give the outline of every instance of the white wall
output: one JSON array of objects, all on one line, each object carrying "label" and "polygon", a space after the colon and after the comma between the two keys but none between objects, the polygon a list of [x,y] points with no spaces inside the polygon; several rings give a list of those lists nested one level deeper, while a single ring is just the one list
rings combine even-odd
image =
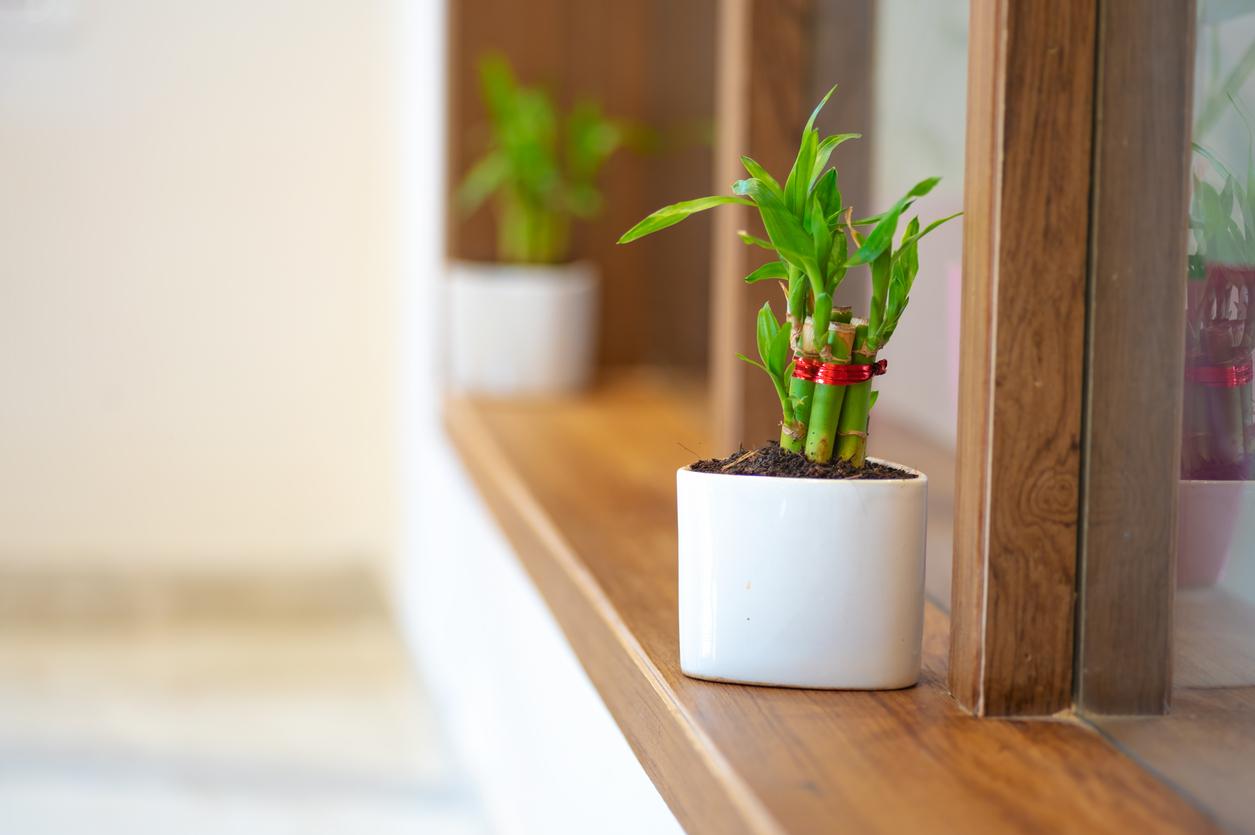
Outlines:
[{"label": "white wall", "polygon": [[0,561],[265,560],[317,561],[385,555],[394,543],[394,247],[390,3],[295,0],[56,0],[71,13],[64,23],[23,25],[20,3],[0,13]]}]

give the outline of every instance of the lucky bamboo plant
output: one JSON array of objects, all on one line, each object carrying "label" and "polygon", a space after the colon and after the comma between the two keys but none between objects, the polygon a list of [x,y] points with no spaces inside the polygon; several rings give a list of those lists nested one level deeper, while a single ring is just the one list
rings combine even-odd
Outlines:
[{"label": "lucky bamboo plant", "polygon": [[489,54],[479,62],[480,93],[491,124],[490,150],[468,171],[459,188],[457,198],[463,211],[472,212],[491,196],[495,198],[497,217],[497,248],[499,260],[516,263],[560,263],[568,258],[571,219],[591,217],[600,208],[601,198],[595,179],[603,164],[623,143],[622,125],[604,116],[594,102],[579,103],[560,119],[551,97],[542,89],[519,85],[507,61],[501,55]]},{"label": "lucky bamboo plant", "polygon": [[1190,255],[1186,326],[1186,379],[1182,468],[1184,478],[1234,480],[1255,478],[1255,403],[1252,388],[1252,354],[1255,350],[1255,322],[1251,320],[1255,289],[1255,144],[1248,135],[1247,171],[1244,180],[1234,176],[1216,156],[1197,143],[1195,149],[1223,179],[1220,188],[1195,175],[1190,215],[1193,251]]},{"label": "lucky bamboo plant", "polygon": [[[797,156],[783,185],[749,156],[740,158],[749,176],[732,185],[733,195],[705,197],[674,204],[654,212],[623,235],[618,243],[627,243],[673,225],[696,213],[725,203],[756,207],[767,237],[739,232],[743,244],[773,251],[777,257],[745,276],[746,283],[779,279],[786,295],[786,319],[779,322],[768,302],[757,314],[758,360],[740,357],[769,375],[782,407],[780,446],[816,462],[827,463],[835,456],[859,469],[865,464],[869,413],[877,398],[871,379],[886,368],[879,356],[897,328],[919,268],[918,245],[921,238],[958,214],[921,226],[918,216],[910,219],[895,243],[902,216],[940,181],[935,177],[920,181],[886,211],[857,220],[844,204],[836,167],[827,165],[838,145],[862,135],[848,132],[822,138],[813,125],[835,87],[818,104],[804,127]],[[833,308],[833,298],[849,269],[866,265],[871,269],[871,299],[867,317],[855,318],[849,308]]]}]

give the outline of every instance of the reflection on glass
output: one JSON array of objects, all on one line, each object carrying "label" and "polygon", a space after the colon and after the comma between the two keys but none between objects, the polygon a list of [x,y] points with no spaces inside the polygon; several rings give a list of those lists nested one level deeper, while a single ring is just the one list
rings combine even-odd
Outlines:
[{"label": "reflection on glass", "polygon": [[1252,392],[1252,354],[1255,349],[1255,311],[1250,308],[1255,283],[1255,174],[1251,114],[1251,77],[1255,69],[1255,2],[1213,2],[1200,4],[1200,13],[1190,221],[1191,248],[1187,297],[1186,376],[1184,399],[1178,585],[1189,589],[1229,585],[1232,592],[1255,604],[1255,573],[1250,565],[1230,564],[1243,553],[1247,564],[1255,557],[1255,403]]},{"label": "reflection on glass", "polygon": [[1255,341],[1255,122],[1255,0],[1199,0],[1191,169],[1182,452],[1178,516],[1178,564],[1172,709],[1166,717],[1097,717],[1095,723],[1130,753],[1173,782],[1233,831],[1255,832],[1255,670],[1255,399],[1252,366]]}]

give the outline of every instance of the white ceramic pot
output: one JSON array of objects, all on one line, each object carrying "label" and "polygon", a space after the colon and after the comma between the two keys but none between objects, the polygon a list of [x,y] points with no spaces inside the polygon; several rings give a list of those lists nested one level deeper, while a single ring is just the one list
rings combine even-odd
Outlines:
[{"label": "white ceramic pot", "polygon": [[892,689],[912,686],[919,678],[923,621],[927,478],[891,480],[827,480],[697,473],[685,468],[677,473],[679,553],[679,619],[681,668],[689,676],[720,681],[824,689]]},{"label": "white ceramic pot", "polygon": [[1255,553],[1255,481],[1182,480],[1179,487],[1178,502],[1178,538],[1177,585],[1184,588],[1213,586],[1220,580],[1231,555]]},{"label": "white ceramic pot", "polygon": [[455,261],[449,264],[448,299],[448,387],[454,390],[499,395],[557,393],[577,390],[589,384],[595,364],[598,306],[598,277],[593,264],[521,265]]}]

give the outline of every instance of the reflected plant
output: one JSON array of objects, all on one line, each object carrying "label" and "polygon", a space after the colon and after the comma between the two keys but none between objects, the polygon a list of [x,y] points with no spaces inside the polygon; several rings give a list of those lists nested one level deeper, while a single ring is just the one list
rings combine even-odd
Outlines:
[{"label": "reflected plant", "polygon": [[604,116],[596,102],[587,101],[577,104],[561,118],[550,96],[542,89],[520,85],[506,60],[497,53],[483,56],[478,66],[481,97],[491,122],[490,150],[473,165],[458,188],[457,198],[463,212],[470,213],[492,196],[496,204],[498,259],[515,263],[558,263],[568,259],[571,219],[595,216],[602,203],[595,179],[606,161],[622,145],[624,132],[621,124]]},{"label": "reflected plant", "polygon": [[1186,386],[1182,467],[1184,477],[1226,480],[1255,478],[1255,417],[1250,366],[1255,344],[1255,328],[1250,318],[1255,282],[1255,143],[1246,114],[1230,99],[1248,130],[1247,170],[1243,178],[1236,177],[1211,151],[1196,143],[1195,152],[1207,161],[1223,183],[1219,188],[1196,174],[1193,181],[1189,224],[1192,238],[1186,320]]},{"label": "reflected plant", "polygon": [[[780,280],[787,300],[785,321],[779,321],[768,303],[757,314],[758,359],[739,357],[764,371],[770,377],[782,410],[780,446],[822,464],[836,456],[858,468],[865,463],[869,412],[876,400],[871,378],[885,368],[877,358],[890,340],[909,301],[909,294],[919,268],[918,241],[957,213],[922,227],[917,216],[909,220],[898,237],[903,215],[940,181],[935,177],[920,181],[889,209],[869,217],[853,220],[853,209],[844,205],[836,167],[828,164],[834,152],[842,143],[862,136],[854,132],[821,137],[814,123],[836,88],[831,89],[817,105],[804,127],[796,158],[783,184],[747,155],[740,159],[749,177],[733,184],[731,195],[703,197],[660,208],[625,233],[618,242],[625,244],[679,223],[691,215],[722,205],[742,205],[756,208],[766,236],[738,232],[742,243],[772,251],[776,257],[744,277],[747,283]],[[867,318],[855,318],[849,308],[833,308],[833,298],[850,269],[862,266],[870,268],[872,292]]]}]

